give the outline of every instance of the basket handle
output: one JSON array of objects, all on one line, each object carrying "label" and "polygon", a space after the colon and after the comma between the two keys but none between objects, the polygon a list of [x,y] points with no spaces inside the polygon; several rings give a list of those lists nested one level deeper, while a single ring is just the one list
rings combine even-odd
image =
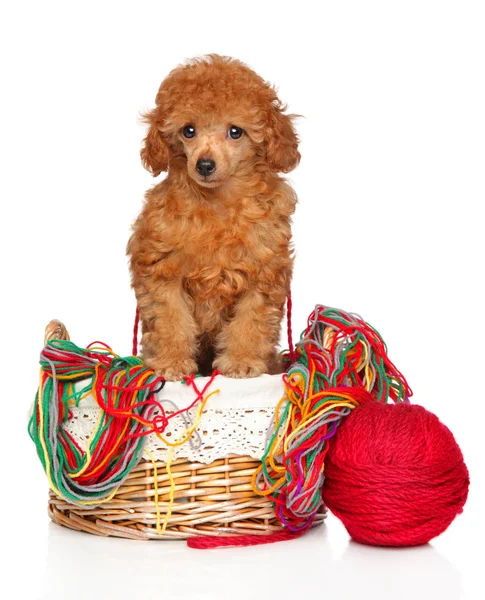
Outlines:
[{"label": "basket handle", "polygon": [[69,341],[70,339],[68,332],[64,324],[57,320],[51,320],[45,329],[44,340],[44,344],[47,344],[47,342],[54,339],[65,340]]},{"label": "basket handle", "polygon": [[325,327],[323,337],[323,345],[324,349],[328,351],[331,347],[334,339],[335,337],[335,331],[333,328],[329,327]]}]

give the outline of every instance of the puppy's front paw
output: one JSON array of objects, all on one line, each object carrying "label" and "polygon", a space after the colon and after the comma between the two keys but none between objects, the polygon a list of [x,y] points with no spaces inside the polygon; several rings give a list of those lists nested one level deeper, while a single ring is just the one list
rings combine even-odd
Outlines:
[{"label": "puppy's front paw", "polygon": [[182,381],[183,378],[197,372],[197,364],[193,359],[189,358],[172,362],[165,361],[161,362],[154,358],[145,360],[145,362],[148,367],[153,369],[157,374],[163,377],[168,381]]},{"label": "puppy's front paw", "polygon": [[266,364],[261,359],[246,360],[236,361],[225,356],[222,355],[214,361],[214,367],[221,372],[224,376],[232,378],[249,378],[256,377],[267,372]]}]

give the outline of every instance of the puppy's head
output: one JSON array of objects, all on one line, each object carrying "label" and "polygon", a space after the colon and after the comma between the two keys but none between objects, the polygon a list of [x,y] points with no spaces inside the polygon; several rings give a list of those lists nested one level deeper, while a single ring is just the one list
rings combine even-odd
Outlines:
[{"label": "puppy's head", "polygon": [[190,177],[203,187],[216,187],[224,183],[240,169],[250,170],[264,164],[272,172],[289,172],[298,164],[300,157],[298,150],[298,139],[292,124],[292,116],[284,114],[285,108],[279,100],[273,87],[239,61],[213,54],[200,59],[195,59],[171,72],[161,85],[156,98],[156,107],[145,116],[149,127],[141,152],[143,164],[155,176],[168,169],[171,162],[175,157],[181,158]]}]

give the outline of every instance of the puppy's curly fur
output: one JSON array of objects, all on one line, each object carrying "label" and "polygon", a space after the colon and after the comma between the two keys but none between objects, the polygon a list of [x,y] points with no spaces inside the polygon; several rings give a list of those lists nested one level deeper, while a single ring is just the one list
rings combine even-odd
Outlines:
[{"label": "puppy's curly fur", "polygon": [[[155,176],[166,170],[169,175],[147,193],[143,210],[134,225],[128,248],[132,277],[142,323],[142,352],[146,363],[169,380],[178,380],[194,371],[206,372],[215,367],[228,377],[253,377],[268,371],[274,363],[285,301],[289,290],[293,260],[291,244],[290,217],[296,205],[296,194],[278,173],[291,171],[299,162],[298,139],[292,124],[292,115],[287,115],[273,88],[249,68],[237,60],[215,54],[188,62],[172,71],[159,88],[154,109],[145,116],[149,127],[141,152],[143,164]],[[212,173],[201,172],[200,161],[209,159],[216,164]]]}]

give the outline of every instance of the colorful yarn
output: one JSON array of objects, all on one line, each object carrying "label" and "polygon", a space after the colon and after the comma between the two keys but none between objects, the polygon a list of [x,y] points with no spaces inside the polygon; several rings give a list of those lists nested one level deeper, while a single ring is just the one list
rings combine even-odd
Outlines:
[{"label": "colorful yarn", "polygon": [[[52,340],[45,347],[40,356],[41,369],[39,389],[35,399],[33,412],[29,424],[29,433],[35,444],[51,488],[58,496],[76,504],[90,506],[99,504],[112,498],[131,470],[141,459],[145,436],[153,432],[161,439],[170,419],[194,406],[203,399],[201,393],[188,408],[167,415],[163,405],[156,399],[156,393],[163,388],[166,381],[144,366],[141,359],[133,356],[122,358],[112,352],[110,348],[98,342],[83,350],[70,341]],[[70,408],[89,395],[93,395],[101,409],[98,421],[84,451],[62,425],[70,417]],[[218,373],[214,372],[209,384]]]},{"label": "colorful yarn", "polygon": [[412,546],[426,543],[444,531],[458,514],[462,512],[468,493],[469,478],[462,454],[450,431],[435,416],[420,406],[403,404],[396,406],[370,403],[357,409],[346,419],[332,443],[326,459],[323,499],[326,505],[343,523],[353,539],[364,544],[388,546]]},{"label": "colorful yarn", "polygon": [[378,332],[356,315],[339,310],[318,305],[309,317],[308,325],[295,349],[298,357],[284,377],[287,391],[275,410],[275,422],[268,436],[269,442],[260,467],[253,476],[253,490],[261,495],[270,497],[274,501],[277,518],[292,532],[304,531],[311,526],[322,505],[325,460],[329,447],[329,441],[335,434],[342,420],[356,407],[371,402],[385,402],[390,398],[396,402],[407,402],[412,393],[404,378],[387,356],[387,347]]}]

